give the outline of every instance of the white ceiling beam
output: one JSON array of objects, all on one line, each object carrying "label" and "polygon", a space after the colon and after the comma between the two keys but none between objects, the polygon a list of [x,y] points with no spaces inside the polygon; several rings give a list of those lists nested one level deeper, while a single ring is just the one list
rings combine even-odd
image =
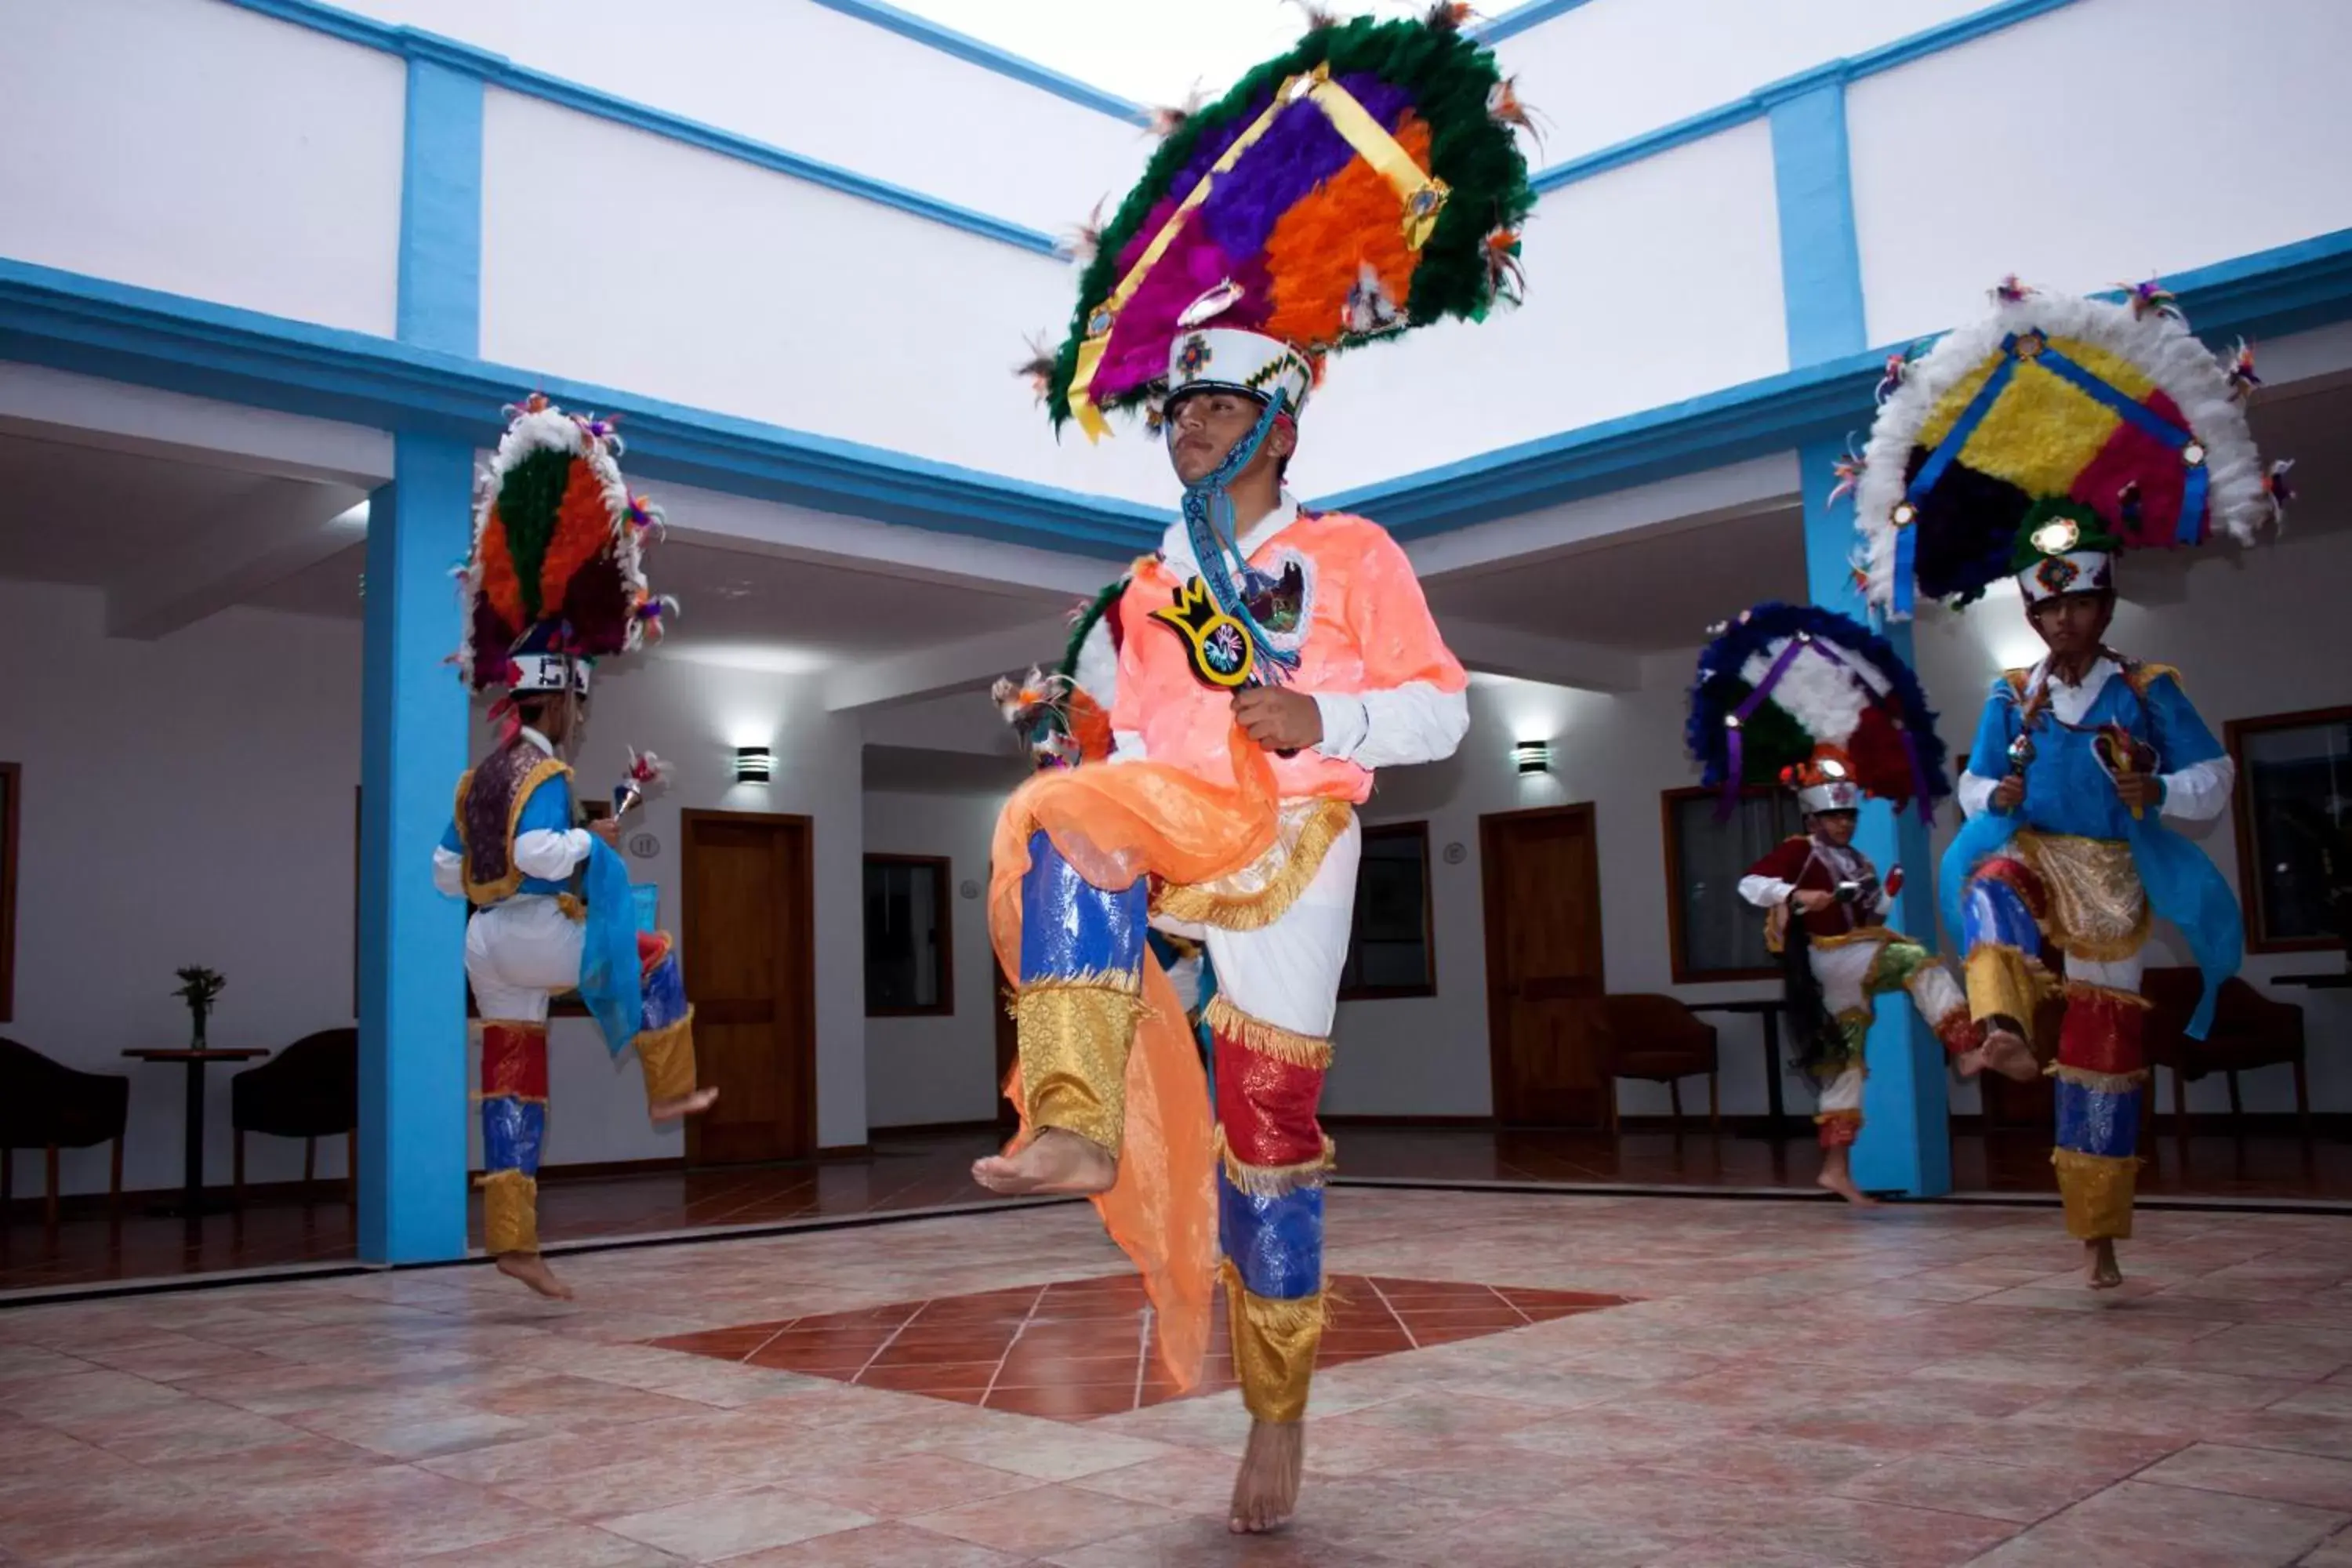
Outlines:
[{"label": "white ceiling beam", "polygon": [[231,605],[347,548],[366,536],[365,491],[353,486],[272,479],[238,497],[181,537],[180,542],[146,562],[136,574],[110,584],[106,592],[106,625],[108,636],[142,640],[158,639]]},{"label": "white ceiling beam", "polygon": [[393,437],[383,430],[210,400],[23,363],[0,363],[0,432],[73,445],[189,462],[210,468],[372,489],[392,478]]},{"label": "white ceiling beam", "polygon": [[1067,618],[1055,617],[926,647],[889,658],[848,661],[827,674],[824,696],[826,709],[838,712],[900,703],[954,692],[983,689],[998,678],[1056,660],[1071,634]]},{"label": "white ceiling beam", "polygon": [[1798,501],[1801,474],[1795,453],[1769,454],[1720,468],[1540,509],[1525,514],[1411,541],[1406,554],[1424,580],[1506,567],[1617,542],[1655,529],[1701,525],[1785,507]]},{"label": "white ceiling beam", "polygon": [[1631,692],[1642,689],[1643,662],[1638,653],[1529,633],[1517,629],[1440,617],[1441,631],[1456,658],[1470,671],[1604,693]]}]

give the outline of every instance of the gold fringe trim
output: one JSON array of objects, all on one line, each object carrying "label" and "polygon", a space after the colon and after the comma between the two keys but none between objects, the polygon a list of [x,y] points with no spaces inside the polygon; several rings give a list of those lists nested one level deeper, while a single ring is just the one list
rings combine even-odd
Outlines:
[{"label": "gold fringe trim", "polygon": [[469,1103],[478,1106],[491,1100],[511,1100],[522,1104],[536,1104],[544,1106],[549,1103],[548,1097],[516,1094],[506,1092],[488,1093],[476,1090],[469,1095]]},{"label": "gold fringe trim", "polygon": [[2053,1150],[2052,1162],[2056,1171],[2069,1234],[2079,1240],[2127,1239],[2131,1235],[2137,1172],[2140,1163],[2137,1157],[2099,1156],[2061,1148]]},{"label": "gold fringe trim", "polygon": [[1203,1012],[1202,1021],[1215,1034],[1269,1058],[1297,1067],[1318,1070],[1328,1069],[1333,1057],[1331,1041],[1291,1031],[1245,1015],[1221,994],[1212,998]]},{"label": "gold fringe trim", "polygon": [[1064,976],[1045,976],[1024,982],[1020,989],[1021,998],[1035,994],[1072,991],[1116,992],[1129,996],[1139,996],[1142,984],[1140,972],[1094,970]]},{"label": "gold fringe trim", "polygon": [[1029,1121],[1033,1128],[1055,1127],[1084,1136],[1115,1155],[1122,1149],[1127,1063],[1138,1024],[1147,1007],[1138,994],[1122,986],[1057,984],[1024,987],[1016,1004],[1019,1059]]},{"label": "gold fringe trim", "polygon": [[1246,1410],[1258,1421],[1295,1423],[1304,1417],[1317,1354],[1327,1315],[1323,1292],[1291,1301],[1262,1298],[1245,1291],[1236,1266],[1227,1258],[1219,1270],[1225,1291],[1233,1360]]},{"label": "gold fringe trim", "polygon": [[2095,1091],[2115,1094],[2127,1093],[2138,1089],[2149,1081],[2151,1074],[2147,1069],[2124,1074],[2110,1074],[2061,1063],[2054,1063],[2044,1068],[2044,1075]]},{"label": "gold fringe trim", "polygon": [[[1286,848],[1281,837],[1256,864],[1222,883],[1195,886],[1162,886],[1152,902],[1152,913],[1189,923],[1228,931],[1265,930],[1285,915],[1318,872],[1329,849],[1353,820],[1353,806],[1343,801],[1321,800],[1307,813]],[[1262,887],[1252,892],[1228,892],[1223,889],[1276,858],[1281,858]]]},{"label": "gold fringe trim", "polygon": [[1241,1161],[1231,1152],[1224,1127],[1220,1123],[1213,1128],[1213,1148],[1235,1190],[1258,1197],[1276,1197],[1302,1188],[1319,1185],[1336,1167],[1336,1143],[1328,1134],[1323,1137],[1321,1152],[1315,1158],[1291,1165],[1269,1166],[1250,1165]]},{"label": "gold fringe trim", "polygon": [[495,1256],[513,1252],[536,1253],[540,1247],[536,1225],[536,1180],[518,1171],[509,1170],[489,1173],[477,1181],[483,1194],[485,1250]]},{"label": "gold fringe trim", "polygon": [[470,864],[470,848],[467,837],[466,798],[477,770],[466,770],[458,782],[454,810],[457,831],[460,839],[461,876],[468,903],[478,907],[495,903],[515,895],[525,876],[514,863],[512,847],[522,812],[531,794],[549,778],[572,774],[570,766],[551,756],[534,764],[519,784],[509,804],[509,818],[505,830],[508,847],[508,871],[493,882],[477,883],[464,871]]},{"label": "gold fringe trim", "polygon": [[647,1103],[679,1099],[692,1093],[696,1087],[696,1066],[692,1037],[693,1009],[690,1005],[685,1016],[661,1029],[639,1032],[632,1041],[639,1058]]}]

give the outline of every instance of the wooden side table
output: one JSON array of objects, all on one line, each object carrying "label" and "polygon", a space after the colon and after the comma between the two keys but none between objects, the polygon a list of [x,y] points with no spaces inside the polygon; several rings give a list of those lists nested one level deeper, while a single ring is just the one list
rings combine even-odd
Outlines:
[{"label": "wooden side table", "polygon": [[212,1062],[241,1062],[266,1057],[270,1053],[263,1048],[179,1047],[175,1048],[124,1050],[123,1056],[149,1063],[179,1063],[186,1066],[184,1145],[184,1188],[179,1203],[160,1205],[157,1212],[196,1220],[208,1212],[223,1212],[231,1206],[225,1199],[207,1203],[204,1193],[205,1094],[205,1069]]}]

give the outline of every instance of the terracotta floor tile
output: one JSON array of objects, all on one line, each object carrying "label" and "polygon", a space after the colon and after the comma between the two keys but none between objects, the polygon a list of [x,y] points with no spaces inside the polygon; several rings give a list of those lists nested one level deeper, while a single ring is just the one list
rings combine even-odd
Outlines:
[{"label": "terracotta floor tile", "polygon": [[877,1349],[872,1361],[876,1367],[994,1361],[1003,1356],[1013,1342],[1010,1333],[996,1335],[950,1335],[919,1336],[910,1331]]},{"label": "terracotta floor tile", "polygon": [[769,1342],[785,1325],[762,1323],[736,1328],[704,1331],[650,1342],[655,1347],[716,1358],[739,1360]]},{"label": "terracotta floor tile", "polygon": [[940,1390],[986,1389],[994,1378],[999,1366],[993,1362],[923,1363],[901,1366],[872,1366],[859,1373],[856,1380],[858,1386],[900,1392],[930,1392]]},{"label": "terracotta floor tile", "polygon": [[1049,1356],[1013,1354],[1003,1361],[997,1381],[1001,1386],[1035,1387],[1055,1384],[1122,1383],[1132,1386],[1142,1369],[1139,1356],[1132,1351],[1122,1356]]},{"label": "terracotta floor tile", "polygon": [[985,1408],[1063,1421],[1082,1422],[1136,1409],[1138,1394],[1132,1381],[1095,1384],[1062,1384],[1036,1386],[998,1386],[989,1392],[984,1401]]}]

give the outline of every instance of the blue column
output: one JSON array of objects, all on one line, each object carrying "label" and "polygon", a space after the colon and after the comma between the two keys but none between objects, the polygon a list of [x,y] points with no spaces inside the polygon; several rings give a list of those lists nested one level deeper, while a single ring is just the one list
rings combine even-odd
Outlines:
[{"label": "blue column", "polygon": [[444,660],[460,643],[462,615],[448,573],[467,552],[470,524],[471,448],[460,439],[404,434],[395,437],[394,481],[372,496],[367,547],[362,716],[361,1004],[361,1256],[370,1262],[403,1262],[463,1257],[467,1247],[467,1102],[462,910],[432,886],[431,854],[450,817],[455,785],[467,763],[469,706],[462,682]]},{"label": "blue column", "polygon": [[[361,897],[361,1258],[371,1262],[411,1262],[464,1257],[467,1233],[467,1057],[463,967],[464,910],[432,887],[431,853],[450,818],[455,785],[467,761],[468,700],[446,658],[459,646],[464,616],[449,575],[469,547],[473,445],[438,433],[395,432],[394,481],[371,496],[365,580]],[[404,29],[408,65],[395,328],[401,342],[471,357],[478,352],[484,88],[481,55],[446,40]]]},{"label": "blue column", "polygon": [[[1767,91],[1775,163],[1788,340],[1792,368],[1863,352],[1868,345],[1846,136],[1843,79],[1832,70]],[[1864,1132],[1853,1153],[1855,1180],[1865,1190],[1899,1192],[1916,1197],[1941,1195],[1951,1189],[1948,1094],[1943,1049],[1904,997],[1884,997],[1868,1040]],[[1864,619],[1866,612],[1849,564],[1855,540],[1852,508],[1827,500],[1842,441],[1808,443],[1800,452],[1809,593],[1813,603]],[[1936,925],[1927,833],[1915,813],[1900,818],[1884,803],[1871,803],[1863,814],[1856,843],[1883,868],[1903,866],[1906,884],[1889,917],[1896,928],[1933,945]],[[1890,627],[1890,638],[1906,662],[1912,658],[1910,628]]]}]

